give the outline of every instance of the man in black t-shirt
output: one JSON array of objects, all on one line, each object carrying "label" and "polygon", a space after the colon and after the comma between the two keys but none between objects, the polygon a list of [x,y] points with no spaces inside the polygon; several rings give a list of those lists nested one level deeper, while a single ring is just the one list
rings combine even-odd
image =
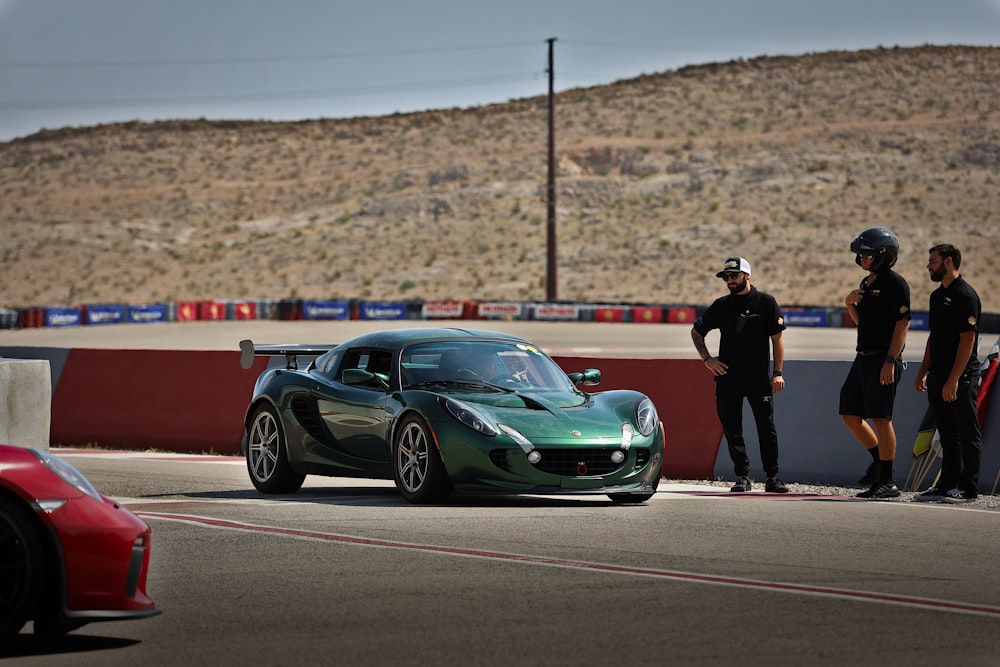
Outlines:
[{"label": "man in black t-shirt", "polygon": [[842,386],[839,399],[839,413],[844,424],[872,457],[872,463],[859,483],[870,487],[856,495],[863,498],[881,499],[898,497],[900,492],[893,479],[896,438],[892,418],[896,388],[901,378],[902,368],[901,357],[911,316],[909,287],[905,279],[891,269],[898,257],[899,239],[888,229],[877,227],[864,230],[851,244],[856,263],[869,274],[845,299],[848,314],[857,326],[856,357]]},{"label": "man in black t-shirt", "polygon": [[[749,492],[753,486],[749,474],[750,465],[743,435],[743,399],[749,403],[756,423],[761,458],[766,475],[765,492],[785,493],[789,490],[778,477],[778,452],[777,435],[773,417],[773,395],[785,388],[782,370],[784,351],[782,333],[785,327],[779,307],[771,295],[757,290],[749,281],[751,271],[749,262],[740,256],[726,259],[722,270],[715,275],[725,281],[730,294],[714,301],[702,316],[696,320],[691,331],[692,340],[707,369],[715,375],[717,412],[724,432],[737,479],[730,491]],[[705,335],[714,328],[720,331],[719,355],[712,356],[705,345]],[[770,348],[773,348],[774,370],[770,371]]]},{"label": "man in black t-shirt", "polygon": [[932,281],[941,283],[931,294],[929,316],[930,331],[921,365],[914,383],[916,391],[926,391],[940,438],[942,457],[941,473],[937,483],[913,498],[919,501],[967,502],[978,498],[978,478],[981,460],[982,434],[978,418],[977,403],[981,367],[977,358],[978,340],[977,324],[981,314],[981,302],[977,292],[960,276],[961,252],[952,244],[940,244],[930,248],[927,267]]}]

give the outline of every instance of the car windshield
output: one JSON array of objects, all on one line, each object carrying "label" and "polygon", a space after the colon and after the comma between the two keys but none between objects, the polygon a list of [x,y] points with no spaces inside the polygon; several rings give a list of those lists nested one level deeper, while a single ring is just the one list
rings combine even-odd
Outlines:
[{"label": "car windshield", "polygon": [[424,384],[456,382],[493,385],[512,390],[529,389],[536,391],[574,391],[574,387],[561,369],[536,346],[521,342],[475,341],[438,341],[412,345],[402,350],[400,357],[400,374],[403,388]]}]

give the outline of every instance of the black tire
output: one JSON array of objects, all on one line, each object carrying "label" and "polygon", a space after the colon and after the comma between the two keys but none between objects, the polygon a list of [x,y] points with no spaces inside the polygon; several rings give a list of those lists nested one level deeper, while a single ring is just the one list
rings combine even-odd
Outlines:
[{"label": "black tire", "polygon": [[265,403],[256,409],[247,430],[247,443],[246,462],[249,475],[253,484],[260,492],[270,494],[293,493],[303,486],[305,475],[294,472],[288,461],[287,445],[280,419],[274,407]]},{"label": "black tire", "polygon": [[42,595],[43,570],[44,556],[41,543],[28,511],[19,505],[20,501],[0,498],[0,570],[3,574],[0,578],[0,637],[8,637],[17,634],[29,618],[33,617]]},{"label": "black tire", "polygon": [[451,484],[436,446],[428,428],[420,417],[410,416],[401,423],[394,437],[391,450],[394,482],[400,493],[406,501],[415,504],[439,503],[446,500],[451,491]]}]

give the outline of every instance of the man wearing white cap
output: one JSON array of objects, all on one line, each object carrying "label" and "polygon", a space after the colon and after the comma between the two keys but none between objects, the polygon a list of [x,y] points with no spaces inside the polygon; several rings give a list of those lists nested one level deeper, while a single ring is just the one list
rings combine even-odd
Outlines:
[{"label": "man wearing white cap", "polygon": [[[784,388],[782,369],[784,353],[782,333],[785,328],[784,321],[776,300],[769,294],[759,291],[750,284],[751,266],[743,257],[732,257],[725,260],[723,268],[715,275],[724,280],[730,293],[714,301],[700,318],[696,320],[691,331],[692,340],[707,369],[715,376],[717,411],[734,465],[737,481],[731,488],[732,492],[751,492],[750,464],[743,435],[743,400],[749,402],[756,424],[761,458],[766,477],[765,492],[784,493],[789,490],[778,477],[778,452],[777,435],[773,417],[773,396]],[[705,337],[713,328],[720,331],[719,355],[713,357],[706,348]],[[770,362],[773,349],[773,372]]]}]

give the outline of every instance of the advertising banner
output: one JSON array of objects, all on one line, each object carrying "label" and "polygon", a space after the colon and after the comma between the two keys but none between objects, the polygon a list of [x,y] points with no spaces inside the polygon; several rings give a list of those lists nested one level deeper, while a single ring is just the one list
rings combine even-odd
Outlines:
[{"label": "advertising banner", "polygon": [[632,309],[632,321],[636,323],[663,323],[663,310],[661,307],[635,306]]},{"label": "advertising banner", "polygon": [[786,326],[821,327],[826,327],[828,320],[828,312],[824,309],[791,309],[782,311]]},{"label": "advertising banner", "polygon": [[594,321],[601,322],[620,323],[625,320],[625,308],[620,306],[599,306],[595,308]]},{"label": "advertising banner", "polygon": [[478,313],[481,318],[492,319],[521,319],[523,311],[523,304],[514,302],[498,302],[494,303],[480,303],[478,307]]},{"label": "advertising banner", "polygon": [[306,300],[302,302],[302,318],[308,320],[348,320],[350,315],[349,303],[347,300]]},{"label": "advertising banner", "polygon": [[78,326],[82,324],[82,308],[78,307],[51,307],[45,309],[45,316],[44,321],[46,327],[55,327]]},{"label": "advertising banner", "polygon": [[119,304],[101,304],[99,305],[88,305],[86,308],[86,324],[91,325],[114,324],[125,322],[125,307]]},{"label": "advertising banner", "polygon": [[441,318],[450,319],[462,318],[465,306],[464,302],[456,301],[431,301],[422,305],[422,314],[424,318],[429,319]]},{"label": "advertising banner", "polygon": [[403,320],[407,319],[408,311],[408,305],[404,302],[362,302],[360,308],[360,320]]},{"label": "advertising banner", "polygon": [[580,306],[573,304],[535,304],[533,309],[534,315],[534,319],[541,320],[562,320],[575,321],[580,319]]},{"label": "advertising banner", "polygon": [[141,305],[130,305],[128,308],[128,322],[133,323],[158,323],[167,321],[167,309],[165,304],[143,304]]}]

